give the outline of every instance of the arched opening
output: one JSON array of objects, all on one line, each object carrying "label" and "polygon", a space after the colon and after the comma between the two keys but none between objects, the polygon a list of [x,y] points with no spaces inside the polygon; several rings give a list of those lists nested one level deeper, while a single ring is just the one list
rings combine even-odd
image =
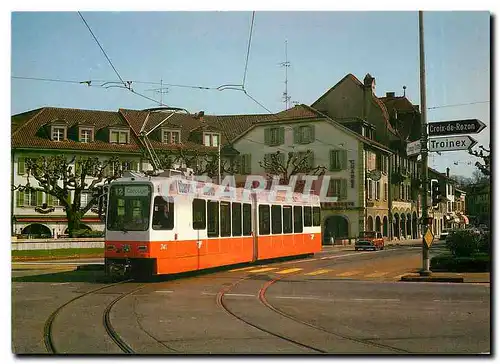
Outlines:
[{"label": "arched opening", "polygon": [[378,232],[382,232],[382,227],[381,220],[379,216],[377,216],[375,220],[375,230]]},{"label": "arched opening", "polygon": [[384,237],[388,237],[388,220],[387,216],[384,216],[383,221],[383,235]]},{"label": "arched opening", "polygon": [[412,225],[413,225],[412,230],[412,235],[414,239],[417,239],[419,236],[418,227],[418,223],[417,216],[416,212],[413,212]]},{"label": "arched opening", "polygon": [[405,214],[401,214],[401,237],[402,239],[406,239],[406,216]]},{"label": "arched opening", "polygon": [[407,213],[407,220],[406,218],[407,223],[406,228],[407,226],[406,235],[407,237],[411,237],[412,235],[411,228],[412,230],[411,221],[411,214],[409,213]]},{"label": "arched opening", "polygon": [[373,231],[374,226],[373,225],[373,220],[372,216],[368,216],[367,221],[367,231]]},{"label": "arched opening", "polygon": [[38,223],[34,223],[27,226],[23,229],[21,233],[24,235],[28,235],[29,238],[48,238],[52,237],[52,233],[50,229],[46,226]]},{"label": "arched opening", "polygon": [[324,232],[324,243],[330,243],[332,237],[333,240],[338,239],[349,238],[349,222],[347,218],[343,216],[333,215],[335,216],[330,216],[325,219]]},{"label": "arched opening", "polygon": [[398,213],[394,214],[394,221],[393,225],[394,237],[400,238],[400,218]]}]

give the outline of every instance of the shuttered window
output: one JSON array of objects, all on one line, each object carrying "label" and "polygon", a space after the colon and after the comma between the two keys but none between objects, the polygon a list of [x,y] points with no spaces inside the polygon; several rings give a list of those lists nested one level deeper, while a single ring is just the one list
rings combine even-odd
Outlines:
[{"label": "shuttered window", "polygon": [[19,190],[15,192],[17,192],[16,201],[16,205],[17,207],[21,207],[24,206],[25,202],[25,195],[24,191],[19,191]]},{"label": "shuttered window", "polygon": [[244,154],[239,156],[241,157],[239,158],[240,162],[240,166],[239,171],[240,169],[240,174],[250,174],[251,172],[251,155],[249,154]]},{"label": "shuttered window", "polygon": [[300,126],[297,126],[293,128],[294,136],[294,144],[307,144],[311,143],[315,141],[315,129],[314,125],[304,125]]},{"label": "shuttered window", "polygon": [[347,167],[347,151],[345,150],[330,150],[330,171],[336,171],[345,170]]},{"label": "shuttered window", "polygon": [[[345,179],[331,179],[330,182],[327,194],[328,197],[336,197],[339,199],[346,199],[347,197],[347,180]],[[371,198],[370,195],[369,198]]]},{"label": "shuttered window", "polygon": [[265,144],[269,146],[274,146],[284,144],[284,127],[271,127],[264,129],[264,134]]},{"label": "shuttered window", "polygon": [[25,173],[25,162],[26,158],[24,157],[18,157],[18,166],[17,171],[19,175],[24,175]]}]

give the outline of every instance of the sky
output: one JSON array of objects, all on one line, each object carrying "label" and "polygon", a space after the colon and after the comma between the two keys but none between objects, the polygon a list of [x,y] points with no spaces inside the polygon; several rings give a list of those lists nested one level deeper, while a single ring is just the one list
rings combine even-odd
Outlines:
[{"label": "sky", "polygon": [[[116,71],[112,67],[77,11],[65,12],[13,12],[11,16],[11,115],[45,106],[116,111],[120,108],[141,109],[157,106],[160,99],[169,106],[183,107],[193,113],[202,110],[207,114],[251,114],[284,111],[285,69],[279,64],[289,60],[288,89],[291,103],[311,104],[350,72],[362,81],[367,72],[376,78],[376,94],[380,97],[391,91],[401,96],[405,85],[407,97],[415,104],[420,104],[419,69],[418,17],[417,11],[356,11],[352,12],[322,11],[293,12],[289,11],[220,11],[82,12],[83,17],[105,51]],[[426,58],[426,85],[429,122],[473,118],[477,118],[490,126],[490,12],[424,12],[424,39]],[[471,176],[477,159],[464,151],[430,154],[429,165],[443,172],[449,166],[452,174]],[[491,130],[488,126],[482,133],[473,136],[480,144],[488,146]],[[132,81],[132,89],[146,97],[142,97],[119,86],[120,79]],[[215,90],[226,84],[243,85],[248,95],[238,89]],[[21,79],[13,77],[42,78],[73,82],[53,82]],[[181,86],[199,86],[212,88],[208,90]],[[92,80],[90,87],[78,82]],[[159,94],[160,82],[166,86]],[[287,55],[285,59],[285,40],[287,44]]]}]

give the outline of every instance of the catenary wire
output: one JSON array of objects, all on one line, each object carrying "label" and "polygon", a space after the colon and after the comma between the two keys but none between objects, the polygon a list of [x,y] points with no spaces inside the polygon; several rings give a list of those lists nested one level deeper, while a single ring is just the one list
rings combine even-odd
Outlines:
[{"label": "catenary wire", "polygon": [[78,13],[88,29],[92,35],[94,39],[100,48],[106,58],[113,69],[120,80],[124,85],[124,86],[128,86],[127,85],[120,75],[111,61],[108,56],[90,27],[83,16],[79,10]]},{"label": "catenary wire", "polygon": [[250,31],[247,49],[246,61],[245,63],[244,74],[243,79],[242,86],[244,89],[245,83],[247,70],[251,44],[253,30],[255,14],[255,11],[252,12],[252,17]]}]

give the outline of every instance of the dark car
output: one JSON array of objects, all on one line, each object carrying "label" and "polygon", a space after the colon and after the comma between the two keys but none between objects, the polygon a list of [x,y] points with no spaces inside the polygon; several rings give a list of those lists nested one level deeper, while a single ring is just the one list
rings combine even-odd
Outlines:
[{"label": "dark car", "polygon": [[373,250],[383,250],[384,248],[385,242],[381,233],[372,231],[362,231],[359,236],[355,243],[355,249],[356,251],[361,249],[364,250],[368,249]]}]

